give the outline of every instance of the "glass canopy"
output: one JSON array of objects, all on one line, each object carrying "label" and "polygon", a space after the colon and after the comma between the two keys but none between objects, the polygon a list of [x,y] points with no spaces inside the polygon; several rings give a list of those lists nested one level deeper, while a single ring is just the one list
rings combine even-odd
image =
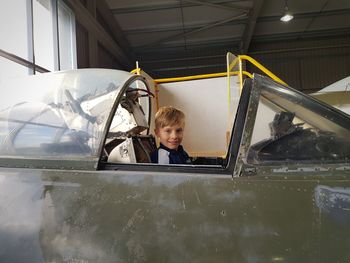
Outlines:
[{"label": "glass canopy", "polygon": [[120,91],[127,81],[134,75],[124,71],[100,69],[81,69],[77,70],[42,74],[21,79],[15,79],[4,81],[0,83],[2,94],[0,98],[0,156],[5,157],[23,157],[66,158],[74,158],[99,157],[99,151],[103,143],[106,126],[114,104]]}]

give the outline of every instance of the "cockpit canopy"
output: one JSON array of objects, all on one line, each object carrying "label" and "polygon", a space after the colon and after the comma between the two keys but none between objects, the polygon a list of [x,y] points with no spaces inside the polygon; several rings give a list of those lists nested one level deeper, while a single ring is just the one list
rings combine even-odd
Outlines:
[{"label": "cockpit canopy", "polygon": [[[135,75],[124,71],[99,69],[85,69],[44,74],[6,82],[1,84],[7,91],[3,93],[0,99],[0,155],[7,157],[38,157],[43,156],[57,158],[80,158],[93,157],[98,158],[103,145],[104,133],[107,129],[108,122],[118,97],[123,89]],[[129,98],[133,95],[132,88],[134,84],[129,87],[130,91],[121,99],[122,103],[118,107],[116,118],[112,121],[112,128],[123,125],[123,132],[128,133],[148,129],[148,123],[141,109]],[[131,110],[135,114],[130,114]]]}]

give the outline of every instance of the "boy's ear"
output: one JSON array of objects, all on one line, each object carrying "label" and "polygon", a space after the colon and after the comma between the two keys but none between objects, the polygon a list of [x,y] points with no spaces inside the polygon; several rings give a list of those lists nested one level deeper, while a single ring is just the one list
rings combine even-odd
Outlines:
[{"label": "boy's ear", "polygon": [[154,129],[154,134],[155,132],[156,137],[159,137],[159,130],[158,129]]}]

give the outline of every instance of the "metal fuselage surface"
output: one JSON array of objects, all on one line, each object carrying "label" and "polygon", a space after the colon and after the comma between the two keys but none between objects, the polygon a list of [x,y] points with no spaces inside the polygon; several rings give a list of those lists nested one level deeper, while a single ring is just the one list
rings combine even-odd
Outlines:
[{"label": "metal fuselage surface", "polygon": [[209,175],[108,171],[90,172],[7,168],[0,170],[1,194],[6,198],[1,198],[0,262],[7,262],[349,262],[350,254],[347,248],[350,241],[350,179],[336,174],[282,175],[265,174],[261,176],[233,178],[227,175]]}]

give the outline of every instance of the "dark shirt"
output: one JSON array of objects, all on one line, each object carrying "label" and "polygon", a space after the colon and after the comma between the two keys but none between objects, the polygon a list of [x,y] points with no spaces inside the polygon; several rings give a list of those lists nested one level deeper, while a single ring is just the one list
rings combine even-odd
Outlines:
[{"label": "dark shirt", "polygon": [[162,144],[160,144],[160,146],[157,150],[152,153],[151,157],[152,163],[168,164],[191,164],[191,160],[189,156],[185,151],[181,145],[179,145],[177,150],[167,148],[167,147]]}]

